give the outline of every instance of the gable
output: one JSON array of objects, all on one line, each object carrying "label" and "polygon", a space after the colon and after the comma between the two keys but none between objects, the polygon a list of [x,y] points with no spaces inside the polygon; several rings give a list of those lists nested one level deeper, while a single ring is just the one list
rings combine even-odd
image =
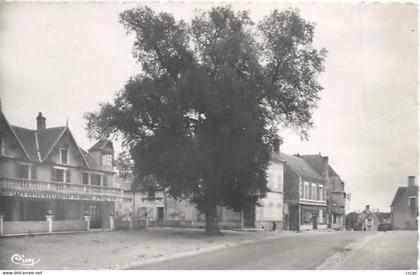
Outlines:
[{"label": "gable", "polygon": [[56,163],[61,163],[60,155],[60,148],[66,148],[68,152],[68,165],[77,166],[88,167],[85,159],[72,135],[70,131],[66,128],[58,138],[52,145],[50,149],[45,156],[45,161]]},{"label": "gable", "polygon": [[5,155],[13,157],[22,158],[28,159],[29,157],[22,143],[19,139],[19,138],[14,131],[12,127],[11,127],[3,113],[2,113],[0,109],[0,142],[3,138],[4,139],[5,151]]}]

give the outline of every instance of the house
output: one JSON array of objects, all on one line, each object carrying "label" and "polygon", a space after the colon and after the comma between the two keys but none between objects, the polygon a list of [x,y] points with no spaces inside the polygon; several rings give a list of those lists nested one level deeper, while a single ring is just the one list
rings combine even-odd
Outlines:
[{"label": "house", "polygon": [[[116,181],[120,187],[124,190],[124,197],[122,201],[116,203],[115,220],[115,227],[118,229],[139,228],[146,227],[165,226],[166,216],[166,194],[163,189],[156,184],[154,189],[146,188],[144,185],[140,184],[135,185],[131,176],[125,180],[116,175]],[[134,223],[130,226],[128,225],[130,220]]]},{"label": "house", "polygon": [[357,217],[357,221],[356,230],[367,231],[378,231],[378,227],[380,226],[381,222],[381,221],[375,212],[371,211],[369,205],[366,205],[366,207]]},{"label": "house", "polygon": [[408,183],[406,187],[399,187],[395,195],[391,204],[392,222],[392,226],[394,230],[417,230],[418,222],[417,223],[418,211],[418,187],[415,183],[415,176],[408,176]]},{"label": "house", "polygon": [[[270,190],[265,198],[261,199],[258,206],[253,206],[250,210],[239,213],[225,207],[218,207],[218,216],[219,226],[223,228],[235,228],[240,227],[264,229],[268,231],[277,230],[282,230],[283,226],[283,183],[284,163],[281,159],[279,153],[273,153],[269,165],[267,173],[268,175],[268,186]],[[167,196],[166,203],[166,225],[171,226],[200,227],[204,227],[205,223],[204,214],[199,212],[194,206],[185,201],[181,201],[175,200]]]},{"label": "house", "polygon": [[320,154],[313,155],[302,155],[301,158],[324,178],[326,182],[327,217],[328,228],[339,229],[343,229],[345,226],[345,205],[346,195],[344,189],[344,183],[336,172],[329,163],[329,158]]},{"label": "house", "polygon": [[1,234],[18,234],[89,230],[94,228],[101,229],[113,229],[113,215],[115,202],[122,199],[123,191],[114,185],[113,146],[111,142],[102,138],[87,151],[79,147],[68,125],[50,128],[46,127],[46,119],[40,112],[36,118],[36,130],[10,125],[3,113],[0,109],[0,139],[1,143],[0,158],[0,208],[2,223]]},{"label": "house", "polygon": [[326,191],[327,179],[310,166],[300,155],[293,156],[282,153],[279,155],[284,162],[284,206],[287,217],[285,221],[285,228],[292,230],[305,230],[323,228],[327,228],[327,221],[326,216],[327,212]]}]

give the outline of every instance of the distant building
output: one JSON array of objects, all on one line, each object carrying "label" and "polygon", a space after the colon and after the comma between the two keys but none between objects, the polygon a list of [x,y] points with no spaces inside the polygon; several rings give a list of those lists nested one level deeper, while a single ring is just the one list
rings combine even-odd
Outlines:
[{"label": "distant building", "polygon": [[287,218],[285,222],[285,228],[292,230],[303,230],[323,228],[327,228],[327,205],[326,196],[327,178],[321,175],[306,162],[305,159],[298,155],[292,156],[281,153],[280,157],[285,162],[284,183],[284,191],[285,213],[287,213]]},{"label": "distant building", "polygon": [[[269,231],[274,230],[282,230],[283,226],[283,182],[284,164],[279,154],[273,153],[267,173],[268,175],[268,186],[270,190],[265,198],[260,201],[260,206],[254,206],[249,210],[242,213],[234,211],[225,207],[218,207],[218,218],[219,226],[223,228],[239,228],[239,227],[264,229]],[[204,214],[199,212],[196,208],[185,201],[177,201],[167,196],[166,203],[166,224],[170,226],[204,227],[205,223]]]},{"label": "distant building", "polygon": [[133,228],[162,226],[167,225],[165,224],[166,216],[166,209],[165,211],[166,199],[164,189],[158,186],[154,190],[146,188],[141,184],[134,184],[132,176],[126,179],[123,179],[117,175],[116,180],[117,184],[124,190],[124,199],[116,204],[115,217],[115,225],[117,229],[128,229],[130,225],[129,221],[133,221],[131,225]]},{"label": "distant building", "polygon": [[345,227],[345,205],[346,195],[344,187],[344,183],[336,172],[329,163],[329,158],[320,154],[313,155],[303,155],[301,156],[305,161],[307,163],[323,177],[326,183],[326,190],[327,212],[327,219],[328,227],[335,229],[340,229]]},{"label": "distant building", "polygon": [[357,217],[357,230],[366,231],[377,231],[380,224],[380,220],[379,219],[374,212],[370,210],[370,206],[368,205],[367,205],[364,211],[361,212]]},{"label": "distant building", "polygon": [[415,176],[408,176],[408,183],[406,187],[399,187],[395,195],[391,204],[392,220],[392,225],[394,230],[417,230],[418,222],[417,223],[418,211],[418,187],[415,183]]},{"label": "distant building", "polygon": [[40,112],[36,118],[37,126],[35,130],[10,125],[5,116],[0,109],[0,210],[4,222],[2,230],[3,234],[18,234],[85,230],[93,228],[112,229],[114,206],[115,202],[122,199],[122,190],[114,186],[113,145],[109,140],[101,139],[86,152],[79,147],[68,126],[46,128],[46,119]]}]

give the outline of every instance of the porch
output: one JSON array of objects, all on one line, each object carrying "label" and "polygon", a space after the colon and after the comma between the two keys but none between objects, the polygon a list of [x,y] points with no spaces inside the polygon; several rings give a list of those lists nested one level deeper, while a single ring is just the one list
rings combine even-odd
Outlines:
[{"label": "porch", "polygon": [[112,230],[114,226],[113,215],[114,202],[108,202],[89,201],[69,200],[43,199],[0,196],[0,236],[55,233],[62,232],[77,232],[88,231],[97,229],[104,230]]}]

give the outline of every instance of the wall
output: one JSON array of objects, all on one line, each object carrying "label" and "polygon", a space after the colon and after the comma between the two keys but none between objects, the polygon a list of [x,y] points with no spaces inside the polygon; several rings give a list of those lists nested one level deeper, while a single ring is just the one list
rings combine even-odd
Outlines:
[{"label": "wall", "polygon": [[[392,215],[393,219],[392,224],[394,230],[416,230],[417,228],[416,211],[414,211],[418,209],[418,196],[415,203],[417,203],[416,208],[413,212],[408,206],[409,200],[409,193],[405,191],[395,203],[392,209]],[[418,192],[414,192],[411,194],[415,194]]]},{"label": "wall", "polygon": [[18,234],[37,233],[48,232],[48,222],[46,221],[11,221],[9,222],[4,222],[3,226],[4,234]]},{"label": "wall", "polygon": [[53,221],[53,232],[72,231],[86,231],[87,229],[87,224],[85,220],[66,220],[56,221],[57,220]]}]

